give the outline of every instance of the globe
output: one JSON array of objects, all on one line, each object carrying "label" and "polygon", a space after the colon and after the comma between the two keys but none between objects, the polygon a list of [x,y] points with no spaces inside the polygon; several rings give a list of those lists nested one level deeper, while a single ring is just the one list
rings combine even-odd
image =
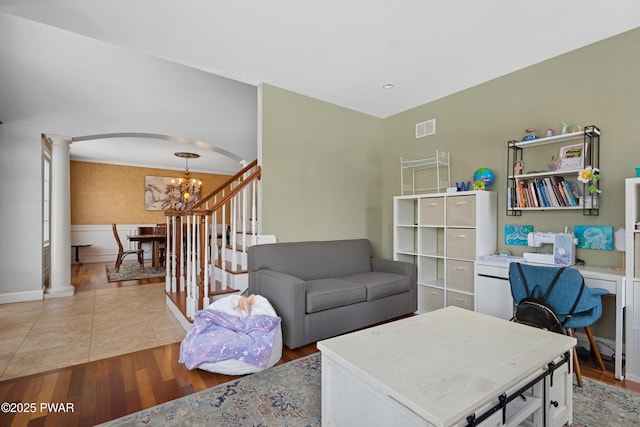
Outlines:
[{"label": "globe", "polygon": [[479,181],[483,181],[485,185],[486,186],[487,186],[491,185],[494,181],[495,177],[494,173],[491,169],[487,168],[478,168],[480,169],[476,170],[473,176],[473,181],[475,182]]}]

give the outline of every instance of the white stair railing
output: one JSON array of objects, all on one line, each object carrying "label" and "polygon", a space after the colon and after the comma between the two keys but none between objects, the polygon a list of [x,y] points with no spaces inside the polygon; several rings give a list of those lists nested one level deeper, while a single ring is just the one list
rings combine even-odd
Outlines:
[{"label": "white stair railing", "polygon": [[196,311],[210,305],[212,292],[222,293],[230,291],[229,274],[247,270],[246,255],[248,243],[248,225],[255,239],[257,231],[256,212],[258,181],[261,177],[261,168],[254,160],[219,188],[202,199],[188,211],[165,211],[167,235],[166,244],[166,267],[165,288],[167,292],[177,293],[179,280],[179,292],[186,291],[184,307],[188,318],[194,320]]}]

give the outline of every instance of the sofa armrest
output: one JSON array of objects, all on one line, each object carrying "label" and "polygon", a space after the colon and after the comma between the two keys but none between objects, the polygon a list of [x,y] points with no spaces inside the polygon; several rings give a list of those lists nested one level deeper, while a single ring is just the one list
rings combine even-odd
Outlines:
[{"label": "sofa armrest", "polygon": [[301,346],[296,343],[302,343],[304,339],[304,320],[306,309],[305,281],[291,275],[267,269],[262,269],[249,273],[255,276],[253,278],[256,293],[266,298],[274,308],[276,312],[282,319],[283,337],[283,342],[290,348],[295,348]]},{"label": "sofa armrest", "polygon": [[410,288],[410,303],[413,311],[417,310],[417,268],[416,264],[400,261],[378,258],[371,258],[372,271],[379,271],[383,272],[401,274],[409,277],[411,287]]}]

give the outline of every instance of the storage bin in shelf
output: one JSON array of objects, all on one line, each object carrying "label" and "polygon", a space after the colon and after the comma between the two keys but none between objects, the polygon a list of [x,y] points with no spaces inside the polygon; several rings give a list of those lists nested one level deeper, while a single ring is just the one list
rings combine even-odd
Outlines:
[{"label": "storage bin in shelf", "polygon": [[446,306],[454,306],[472,311],[474,310],[474,298],[473,294],[471,294],[449,290],[446,290]]},{"label": "storage bin in shelf", "polygon": [[444,226],[444,197],[432,197],[430,198],[424,198],[419,201],[420,225],[429,226]]},{"label": "storage bin in shelf", "polygon": [[418,312],[421,313],[429,312],[444,308],[444,290],[442,287],[438,287],[426,286],[419,283],[418,302]]}]

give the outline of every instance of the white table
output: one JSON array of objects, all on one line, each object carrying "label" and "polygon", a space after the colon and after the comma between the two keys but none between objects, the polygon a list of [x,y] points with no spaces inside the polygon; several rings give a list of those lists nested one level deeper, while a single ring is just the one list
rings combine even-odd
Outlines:
[{"label": "white table", "polygon": [[[513,303],[508,276],[509,262],[494,260],[478,260],[476,264],[476,311],[509,320],[513,314]],[[603,288],[607,290],[609,295],[614,296],[616,309],[615,320],[615,379],[623,379],[624,375],[622,367],[623,355],[624,311],[626,304],[626,290],[624,271],[603,267],[579,266],[571,266],[578,269],[582,274],[585,280],[585,285],[592,288]]]},{"label": "white table", "polygon": [[[507,405],[507,425],[517,425],[526,418],[534,425],[560,426],[572,420],[572,363],[571,350],[577,342],[574,338],[529,327],[456,307],[447,308],[408,318],[319,342],[318,347],[322,353],[322,426],[467,426],[467,417],[473,414],[479,417],[498,403],[500,394],[520,396],[519,389],[527,384],[527,402],[518,397]],[[480,425],[502,425],[502,410],[493,414]],[[559,364],[552,377],[546,375],[548,362]]]}]

